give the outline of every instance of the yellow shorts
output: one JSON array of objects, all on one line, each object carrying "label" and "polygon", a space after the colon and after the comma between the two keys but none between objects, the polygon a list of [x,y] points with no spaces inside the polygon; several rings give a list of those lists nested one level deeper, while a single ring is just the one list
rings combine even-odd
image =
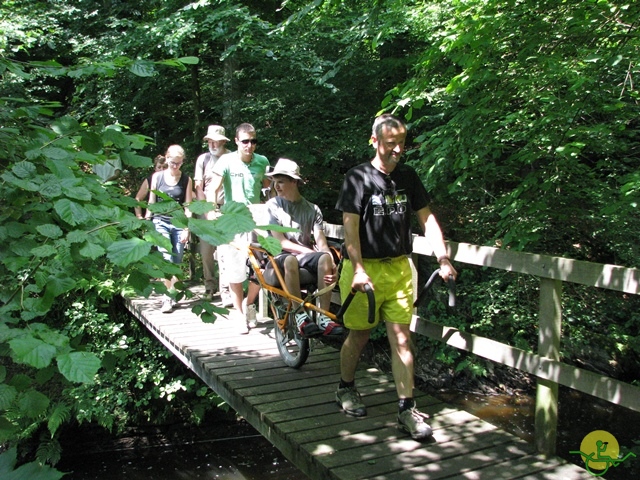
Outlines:
[{"label": "yellow shorts", "polygon": [[[402,256],[396,258],[386,259],[363,259],[364,267],[374,286],[375,306],[376,311],[374,324],[369,324],[368,319],[368,298],[366,294],[358,292],[343,317],[345,326],[349,329],[356,330],[365,330],[373,328],[381,321],[402,324],[411,324],[413,309],[413,298],[412,271],[408,257]],[[343,264],[339,283],[342,302],[344,302],[350,291],[353,278],[353,265],[350,261],[345,259]]]}]

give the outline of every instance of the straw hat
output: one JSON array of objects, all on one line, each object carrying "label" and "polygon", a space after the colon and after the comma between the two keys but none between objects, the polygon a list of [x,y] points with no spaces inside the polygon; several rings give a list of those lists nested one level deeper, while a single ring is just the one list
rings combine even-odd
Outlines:
[{"label": "straw hat", "polygon": [[207,133],[203,138],[204,140],[221,141],[221,140],[228,141],[230,140],[225,136],[225,131],[224,127],[217,125],[209,125]]},{"label": "straw hat", "polygon": [[265,174],[268,176],[285,175],[297,180],[303,180],[300,176],[300,171],[299,167],[296,162],[285,158],[280,158],[273,169],[268,173]]}]

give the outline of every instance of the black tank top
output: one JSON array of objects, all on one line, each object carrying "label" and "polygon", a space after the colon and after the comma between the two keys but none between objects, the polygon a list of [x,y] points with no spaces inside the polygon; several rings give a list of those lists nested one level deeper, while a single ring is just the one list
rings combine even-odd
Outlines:
[{"label": "black tank top", "polygon": [[[181,206],[184,204],[189,180],[189,176],[181,172],[181,177],[176,185],[168,185],[165,181],[164,171],[158,178],[156,189],[164,193],[180,204]],[[155,215],[158,217],[169,220],[171,217],[167,215]],[[160,197],[156,197],[156,201],[159,203],[165,201]]]}]

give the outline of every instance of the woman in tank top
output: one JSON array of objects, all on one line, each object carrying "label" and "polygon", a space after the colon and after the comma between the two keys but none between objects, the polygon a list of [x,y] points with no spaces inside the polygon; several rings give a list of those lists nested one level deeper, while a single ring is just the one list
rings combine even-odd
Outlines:
[{"label": "woman in tank top", "polygon": [[[189,204],[192,200],[192,179],[180,170],[185,156],[184,151],[180,145],[171,145],[165,154],[167,169],[155,173],[152,178],[148,204],[163,202],[163,198],[157,196],[154,191],[157,190],[167,195],[180,205]],[[189,229],[180,229],[172,224],[170,214],[153,214],[147,209],[146,218],[153,218],[153,222],[157,231],[171,241],[172,247],[172,253],[160,248],[165,259],[176,264],[181,263],[184,253],[184,249],[189,237]],[[176,303],[174,299],[167,295],[163,295],[161,310],[164,314],[171,312]],[[173,276],[170,280],[163,280],[168,291],[173,291],[177,278]],[[191,218],[191,212],[185,207],[185,215]]]}]

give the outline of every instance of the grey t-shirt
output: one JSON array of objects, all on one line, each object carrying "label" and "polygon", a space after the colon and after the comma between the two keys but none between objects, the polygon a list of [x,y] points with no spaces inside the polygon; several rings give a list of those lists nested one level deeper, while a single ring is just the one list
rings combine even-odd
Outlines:
[{"label": "grey t-shirt", "polygon": [[314,243],[312,237],[315,230],[324,230],[322,213],[319,207],[303,198],[296,202],[289,201],[281,197],[277,196],[269,200],[266,204],[268,208],[269,218],[269,223],[299,229],[301,232],[287,232],[283,234],[288,240],[311,249]]}]

